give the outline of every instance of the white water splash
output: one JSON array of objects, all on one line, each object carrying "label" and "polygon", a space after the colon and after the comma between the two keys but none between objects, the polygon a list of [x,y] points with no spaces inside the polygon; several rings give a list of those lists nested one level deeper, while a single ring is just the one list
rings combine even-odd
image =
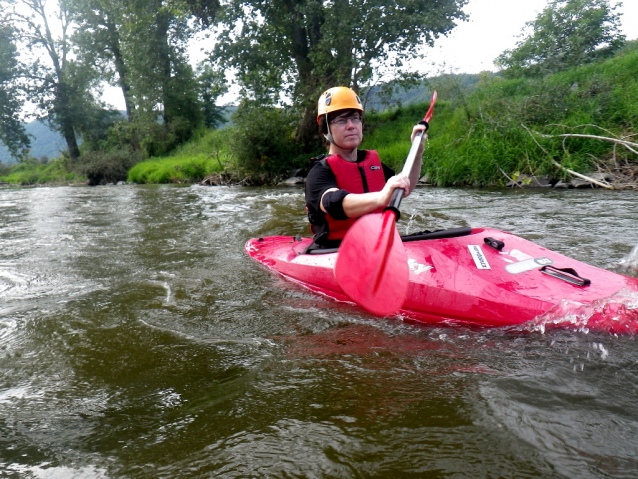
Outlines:
[{"label": "white water splash", "polygon": [[609,354],[609,352],[602,343],[598,343],[594,342],[592,345],[595,350],[599,350],[600,351],[600,355],[603,360],[607,358]]},{"label": "white water splash", "polygon": [[634,274],[638,273],[638,245],[636,245],[626,256],[613,265],[619,270]]},{"label": "white water splash", "polygon": [[560,326],[568,326],[587,333],[591,331],[608,332],[616,334],[638,334],[638,292],[624,289],[608,297],[599,299],[587,304],[574,301],[563,300],[547,312],[537,317],[529,323],[532,330],[544,333],[547,327]]}]

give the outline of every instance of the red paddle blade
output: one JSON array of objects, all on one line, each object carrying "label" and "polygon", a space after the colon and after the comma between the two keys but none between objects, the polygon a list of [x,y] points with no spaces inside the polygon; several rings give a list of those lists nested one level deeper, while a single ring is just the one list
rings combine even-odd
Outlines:
[{"label": "red paddle blade", "polygon": [[430,106],[424,118],[424,121],[428,123],[430,122],[433,115],[434,106],[436,102],[437,98],[437,92],[436,89],[433,93],[431,101]]},{"label": "red paddle blade", "polygon": [[335,267],[335,277],[342,290],[357,304],[372,313],[381,316],[386,316],[397,312],[405,301],[409,283],[409,272],[405,250],[395,225],[396,217],[392,210],[381,213],[368,214],[356,221],[348,231],[339,249]]}]

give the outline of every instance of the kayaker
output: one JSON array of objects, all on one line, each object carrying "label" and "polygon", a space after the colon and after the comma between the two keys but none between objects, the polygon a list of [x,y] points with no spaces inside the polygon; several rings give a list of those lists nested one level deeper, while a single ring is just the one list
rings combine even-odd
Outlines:
[{"label": "kayaker", "polygon": [[[410,176],[396,175],[392,169],[381,162],[375,150],[357,150],[363,139],[364,109],[357,94],[348,87],[335,87],[327,90],[319,97],[317,123],[329,149],[327,154],[311,159],[311,166],[306,180],[305,195],[308,216],[313,234],[313,247],[336,247],[357,218],[372,212],[380,212],[389,204],[395,188],[404,188],[406,197],[413,190],[419,178],[422,161],[423,146],[427,136],[423,135],[420,147]],[[412,130],[411,142],[418,131],[426,129],[425,125],[416,125]]]}]

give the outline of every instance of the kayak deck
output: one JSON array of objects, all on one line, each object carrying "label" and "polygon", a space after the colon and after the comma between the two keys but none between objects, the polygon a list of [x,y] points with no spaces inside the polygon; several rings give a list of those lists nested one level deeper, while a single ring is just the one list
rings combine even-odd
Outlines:
[{"label": "kayak deck", "polygon": [[[410,272],[408,294],[399,314],[431,324],[441,321],[489,326],[505,326],[523,324],[566,304],[584,305],[626,291],[635,292],[638,299],[638,279],[607,271],[567,257],[512,234],[489,228],[475,228],[455,236],[404,242]],[[334,266],[338,252],[323,254],[304,254],[312,239],[276,236],[249,240],[245,247],[247,253],[256,261],[311,290],[341,301],[350,301],[334,279]],[[603,329],[614,332],[638,331],[637,309],[623,308],[630,317],[619,318],[593,318],[591,322],[605,320]]]}]

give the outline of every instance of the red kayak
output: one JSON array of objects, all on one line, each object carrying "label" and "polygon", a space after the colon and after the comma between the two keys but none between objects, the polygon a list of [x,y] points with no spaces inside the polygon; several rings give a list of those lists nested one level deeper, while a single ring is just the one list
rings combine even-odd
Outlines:
[{"label": "red kayak", "polygon": [[[409,269],[408,295],[398,314],[426,323],[445,322],[495,327],[518,325],[528,322],[543,327],[556,324],[616,333],[638,333],[638,279],[607,271],[572,259],[511,234],[488,228],[459,228],[403,238]],[[305,253],[312,239],[286,236],[249,239],[244,248],[252,258],[287,278],[312,290],[340,301],[351,301],[335,281],[334,269],[338,251],[322,250]]]}]

